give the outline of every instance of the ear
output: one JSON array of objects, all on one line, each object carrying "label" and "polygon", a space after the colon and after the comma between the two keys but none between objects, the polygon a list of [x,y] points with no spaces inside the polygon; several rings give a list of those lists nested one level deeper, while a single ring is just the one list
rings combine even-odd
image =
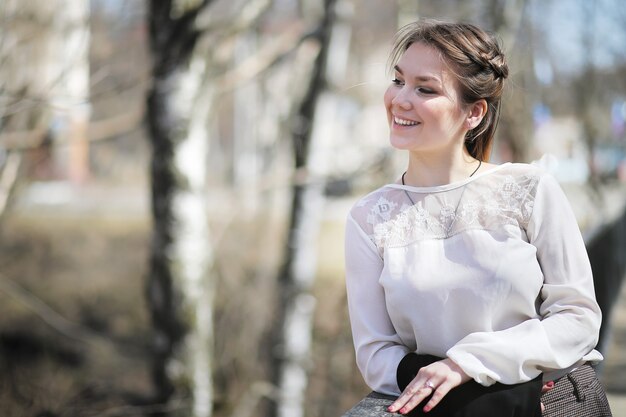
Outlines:
[{"label": "ear", "polygon": [[487,113],[488,107],[485,99],[481,99],[470,105],[469,109],[470,111],[468,115],[466,120],[466,124],[469,131],[477,127]]}]

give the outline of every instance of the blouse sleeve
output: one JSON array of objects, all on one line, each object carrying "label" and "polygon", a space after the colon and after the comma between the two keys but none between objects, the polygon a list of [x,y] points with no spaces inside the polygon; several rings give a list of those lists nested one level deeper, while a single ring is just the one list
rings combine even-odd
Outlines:
[{"label": "blouse sleeve", "polygon": [[530,243],[536,247],[536,255],[544,276],[544,283],[540,294],[539,319],[531,319],[504,331],[471,333],[447,351],[447,355],[458,364],[469,375],[482,385],[490,385],[497,381],[507,384],[511,384],[530,380],[543,371],[568,368],[592,351],[598,340],[601,317],[601,312],[595,298],[591,268],[583,240],[574,215],[565,195],[554,178],[544,174],[539,181],[532,215],[526,231]]},{"label": "blouse sleeve", "polygon": [[378,282],[383,266],[383,262],[374,244],[349,214],[346,224],[345,245],[345,260],[347,299],[357,364],[368,386],[373,390],[383,394],[396,395],[400,393],[396,380],[396,369],[401,359],[408,353],[409,349],[403,345],[388,315],[383,288]]}]

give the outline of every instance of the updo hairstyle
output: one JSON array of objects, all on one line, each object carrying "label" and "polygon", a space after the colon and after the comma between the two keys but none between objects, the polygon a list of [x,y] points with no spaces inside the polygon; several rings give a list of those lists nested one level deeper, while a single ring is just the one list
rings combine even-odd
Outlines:
[{"label": "updo hairstyle", "polygon": [[420,42],[437,50],[457,80],[461,99],[464,105],[470,105],[481,99],[485,100],[488,106],[487,112],[479,125],[466,133],[465,146],[473,157],[482,160],[488,159],[500,112],[500,101],[505,80],[509,73],[508,66],[500,46],[494,36],[472,24],[460,23],[450,23],[431,20],[423,20],[403,26],[396,35],[389,60],[391,69],[395,66],[403,54],[413,43]]}]

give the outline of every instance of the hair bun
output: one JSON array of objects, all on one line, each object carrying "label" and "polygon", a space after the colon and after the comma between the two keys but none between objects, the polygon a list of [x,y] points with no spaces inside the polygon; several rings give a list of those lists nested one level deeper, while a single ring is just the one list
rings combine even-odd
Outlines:
[{"label": "hair bun", "polygon": [[494,74],[495,74],[497,78],[507,79],[509,72],[508,66],[502,53],[497,53],[496,55],[489,59],[487,61]]}]

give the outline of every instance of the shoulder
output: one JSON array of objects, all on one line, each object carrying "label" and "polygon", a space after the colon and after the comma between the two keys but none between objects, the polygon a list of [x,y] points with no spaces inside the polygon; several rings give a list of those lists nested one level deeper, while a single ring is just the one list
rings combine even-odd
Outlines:
[{"label": "shoulder", "polygon": [[547,170],[538,164],[533,162],[534,163],[510,163],[503,167],[500,171],[501,175],[510,176],[514,178],[518,178],[522,179],[527,178],[533,178],[538,179],[547,174]]},{"label": "shoulder", "polygon": [[502,177],[497,188],[498,199],[510,205],[514,200],[521,209],[520,224],[527,224],[532,218],[537,219],[553,212],[560,212],[564,208],[570,206],[569,202],[560,184],[551,171],[549,166],[539,163],[510,163],[505,169],[501,170]]},{"label": "shoulder", "polygon": [[393,195],[395,190],[387,185],[384,185],[377,189],[370,192],[369,193],[358,198],[349,211],[350,216],[356,220],[361,220],[365,214],[378,209],[384,212],[389,211],[393,211],[396,205]]},{"label": "shoulder", "polygon": [[507,163],[494,168],[472,184],[471,191],[467,193],[468,198],[473,198],[481,208],[486,223],[492,226],[499,225],[503,222],[509,224],[518,224],[523,227],[527,224],[531,217],[534,209],[535,201],[539,193],[540,185],[548,174],[546,170],[541,167],[531,163]]},{"label": "shoulder", "polygon": [[507,169],[503,170],[503,174],[509,176],[509,180],[512,180],[521,185],[525,185],[525,187],[532,190],[534,194],[548,192],[552,190],[559,189],[560,191],[560,186],[553,174],[551,168],[541,161],[534,161],[530,163],[514,163],[508,164]]},{"label": "shoulder", "polygon": [[534,197],[538,190],[540,184],[548,180],[551,184],[555,180],[545,167],[533,162],[534,163],[508,163],[496,170],[481,184],[494,188],[494,191],[502,191],[506,193],[516,190],[527,197],[532,196]]},{"label": "shoulder", "polygon": [[407,207],[405,192],[402,190],[389,185],[385,185],[363,196],[357,200],[350,210],[348,216],[358,224],[363,231],[370,235],[372,234],[374,229],[378,224],[387,222],[395,217]]}]

